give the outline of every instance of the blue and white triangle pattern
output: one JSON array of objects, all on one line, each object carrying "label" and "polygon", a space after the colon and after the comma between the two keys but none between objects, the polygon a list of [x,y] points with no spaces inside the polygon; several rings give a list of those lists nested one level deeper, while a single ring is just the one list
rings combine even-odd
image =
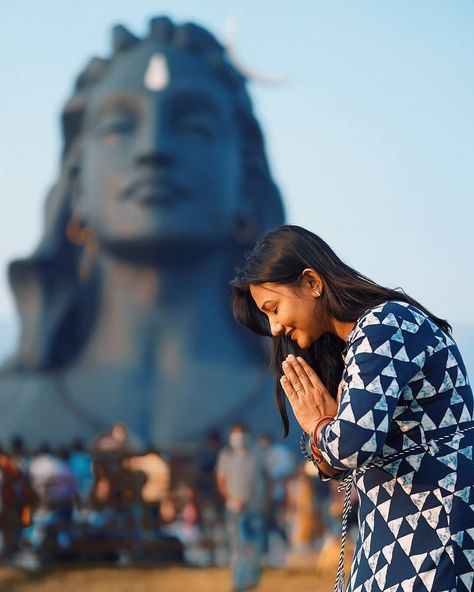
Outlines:
[{"label": "blue and white triangle pattern", "polygon": [[[375,458],[392,454],[422,443],[423,449],[403,455],[380,468],[371,468],[359,474],[356,483],[359,499],[359,534],[352,564],[348,590],[352,592],[452,592],[474,591],[474,493],[473,432],[455,433],[456,429],[466,427],[473,419],[474,408],[473,397],[463,360],[454,341],[420,310],[404,302],[390,301],[369,310],[358,320],[348,339],[339,409],[336,418],[320,432],[319,445],[324,458],[333,467],[340,470],[361,469]],[[433,440],[445,435],[446,439],[440,443]]]}]

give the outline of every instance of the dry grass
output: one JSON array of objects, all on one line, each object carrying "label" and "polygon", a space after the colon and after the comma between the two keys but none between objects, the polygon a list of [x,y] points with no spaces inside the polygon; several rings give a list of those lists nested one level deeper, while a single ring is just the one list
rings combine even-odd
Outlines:
[{"label": "dry grass", "polygon": [[[79,567],[75,566],[53,568],[37,573],[26,572],[10,568],[0,568],[0,592],[231,592],[231,582],[229,570],[224,568],[194,568],[178,566],[131,567],[121,568],[110,566]],[[339,541],[331,541],[318,553],[290,553],[287,557],[288,568],[282,569],[265,569],[261,580],[256,592],[329,592],[333,589],[339,554]],[[352,549],[346,555],[346,575],[349,571]]]},{"label": "dry grass", "polygon": [[[71,567],[53,569],[37,574],[27,573],[7,568],[0,569],[0,592],[229,592],[231,589],[229,571],[220,567],[211,569],[174,567],[138,568],[90,567],[86,568]],[[325,577],[318,577],[314,568],[304,567],[295,567],[286,569],[266,569],[256,591],[263,592],[329,592],[333,585],[332,575]]]}]

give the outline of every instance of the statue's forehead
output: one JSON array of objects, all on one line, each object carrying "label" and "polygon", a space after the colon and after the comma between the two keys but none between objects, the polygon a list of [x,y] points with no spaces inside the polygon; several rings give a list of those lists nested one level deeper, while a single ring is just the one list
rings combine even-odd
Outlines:
[{"label": "statue's forehead", "polygon": [[145,110],[145,114],[149,114],[157,108],[167,117],[174,106],[188,110],[194,107],[208,109],[219,115],[223,124],[233,127],[236,125],[235,113],[235,98],[227,85],[221,81],[207,64],[190,52],[177,48],[151,44],[146,42],[132,49],[115,59],[102,81],[92,90],[87,102],[84,129],[93,128],[100,116],[119,107],[126,105],[137,111]]},{"label": "statue's forehead", "polygon": [[147,90],[151,92],[161,92],[176,87],[194,87],[198,89],[206,89],[210,93],[223,96],[227,94],[224,86],[198,56],[181,49],[154,43],[143,43],[115,59],[105,77],[98,87],[94,95],[98,96],[122,91],[129,92]]}]

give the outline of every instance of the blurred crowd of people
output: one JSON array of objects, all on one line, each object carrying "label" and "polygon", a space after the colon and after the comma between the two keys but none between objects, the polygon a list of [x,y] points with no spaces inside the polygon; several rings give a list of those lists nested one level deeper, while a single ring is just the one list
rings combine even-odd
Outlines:
[{"label": "blurred crowd of people", "polygon": [[244,589],[258,582],[262,565],[284,565],[290,556],[312,552],[339,537],[340,495],[334,493],[332,486],[317,479],[314,471],[293,454],[284,443],[273,441],[267,434],[251,435],[243,424],[235,424],[225,436],[212,431],[198,448],[187,454],[171,454],[149,447],[145,449],[133,441],[124,424],[115,424],[86,446],[82,441],[75,441],[68,447],[53,449],[46,444],[34,451],[29,449],[21,437],[14,438],[7,447],[0,449],[0,559],[26,568],[37,569],[52,561],[114,561],[121,565],[137,562],[186,562],[198,565],[231,565],[235,589]]}]

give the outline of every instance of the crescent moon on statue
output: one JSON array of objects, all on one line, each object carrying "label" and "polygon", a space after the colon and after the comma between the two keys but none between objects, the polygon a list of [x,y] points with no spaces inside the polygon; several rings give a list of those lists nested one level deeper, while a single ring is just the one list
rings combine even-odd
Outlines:
[{"label": "crescent moon on statue", "polygon": [[235,17],[228,17],[225,24],[224,33],[224,45],[230,61],[238,71],[248,79],[254,81],[264,84],[271,85],[281,85],[287,83],[289,79],[289,76],[269,76],[258,72],[245,65],[238,55],[235,42],[237,25]]}]

